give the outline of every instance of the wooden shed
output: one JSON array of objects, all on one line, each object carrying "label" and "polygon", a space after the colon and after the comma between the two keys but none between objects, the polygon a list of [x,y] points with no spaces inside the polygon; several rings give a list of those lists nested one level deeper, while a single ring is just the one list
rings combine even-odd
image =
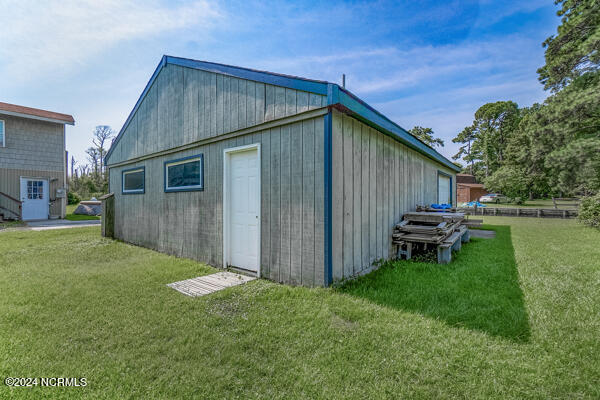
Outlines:
[{"label": "wooden shed", "polygon": [[110,176],[110,189],[114,194],[114,236],[124,241],[221,267],[235,267],[278,282],[320,287],[370,271],[375,261],[393,256],[391,238],[393,226],[405,212],[414,210],[417,204],[456,202],[455,165],[338,84],[164,55],[105,158]]}]

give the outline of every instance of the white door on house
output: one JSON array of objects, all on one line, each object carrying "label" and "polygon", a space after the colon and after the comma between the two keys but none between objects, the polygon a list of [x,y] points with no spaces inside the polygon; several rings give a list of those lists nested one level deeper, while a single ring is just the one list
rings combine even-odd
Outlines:
[{"label": "white door on house", "polygon": [[451,191],[451,178],[447,176],[439,174],[438,177],[438,204],[452,204]]},{"label": "white door on house", "polygon": [[22,206],[22,220],[39,220],[48,219],[49,211],[49,189],[47,180],[34,178],[21,178],[20,183],[20,187]]},{"label": "white door on house", "polygon": [[228,222],[226,249],[228,253],[226,262],[230,265],[252,271],[258,272],[259,263],[260,191],[258,147],[254,147],[247,150],[228,153],[227,180],[227,200]]}]

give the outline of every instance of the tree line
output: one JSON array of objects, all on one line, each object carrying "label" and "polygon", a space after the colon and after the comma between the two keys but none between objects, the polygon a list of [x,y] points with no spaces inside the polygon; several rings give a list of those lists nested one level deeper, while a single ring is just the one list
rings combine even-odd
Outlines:
[{"label": "tree line", "polygon": [[115,131],[110,126],[104,125],[100,125],[95,127],[92,133],[92,145],[86,151],[87,159],[83,162],[77,161],[73,156],[71,157],[70,174],[68,181],[69,193],[69,204],[77,203],[81,200],[87,200],[93,197],[98,197],[108,192],[108,175],[104,163],[104,159],[110,147],[111,141],[115,135]]},{"label": "tree line", "polygon": [[475,175],[488,190],[501,192],[511,197],[584,196],[600,193],[600,2],[596,0],[555,0],[561,8],[557,13],[561,18],[557,35],[550,37],[543,42],[545,49],[545,65],[537,70],[540,82],[552,94],[541,104],[535,104],[529,107],[520,107],[513,101],[500,101],[484,104],[475,113],[472,124],[464,128],[452,141],[461,145],[453,159],[463,163],[465,172]]}]

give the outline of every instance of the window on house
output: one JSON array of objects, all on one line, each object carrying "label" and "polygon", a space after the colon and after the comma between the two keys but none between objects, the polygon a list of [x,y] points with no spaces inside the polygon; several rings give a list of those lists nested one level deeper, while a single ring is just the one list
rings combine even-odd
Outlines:
[{"label": "window on house", "polygon": [[0,147],[5,147],[5,124],[3,120],[0,120]]},{"label": "window on house", "polygon": [[186,191],[203,190],[203,154],[193,156],[166,162],[165,165],[165,192],[178,191]]},{"label": "window on house", "polygon": [[34,200],[39,199],[43,199],[43,185],[44,181],[38,181],[28,180],[27,183],[27,199]]},{"label": "window on house", "polygon": [[124,170],[122,173],[122,194],[140,194],[145,192],[145,167],[132,168],[134,169]]}]

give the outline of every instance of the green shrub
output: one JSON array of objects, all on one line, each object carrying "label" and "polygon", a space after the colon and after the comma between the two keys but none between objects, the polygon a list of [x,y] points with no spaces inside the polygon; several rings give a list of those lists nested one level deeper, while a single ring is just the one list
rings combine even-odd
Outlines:
[{"label": "green shrub", "polygon": [[514,203],[518,205],[522,205],[523,204],[523,200],[522,197],[515,197],[514,199]]},{"label": "green shrub", "polygon": [[77,193],[70,191],[69,191],[67,195],[68,203],[70,205],[74,204],[78,204],[81,200],[81,198]]},{"label": "green shrub", "polygon": [[600,228],[600,193],[594,196],[584,197],[581,202],[579,210],[578,220],[586,225],[597,228]]}]

